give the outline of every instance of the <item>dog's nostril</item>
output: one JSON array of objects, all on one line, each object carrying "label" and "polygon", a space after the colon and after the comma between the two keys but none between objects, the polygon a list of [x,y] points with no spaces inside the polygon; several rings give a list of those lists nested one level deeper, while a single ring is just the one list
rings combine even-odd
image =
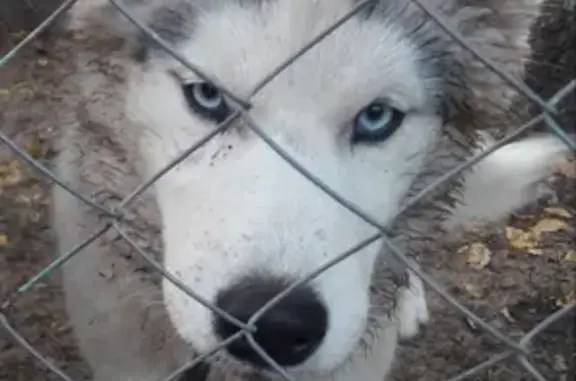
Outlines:
[{"label": "dog's nostril", "polygon": [[[314,353],[321,343],[326,333],[328,324],[328,315],[326,309],[312,289],[303,286],[294,290],[271,308],[258,319],[255,325],[257,330],[253,335],[254,340],[279,366],[295,366],[305,361]],[[281,280],[257,277],[245,278],[217,296],[216,305],[241,321],[246,322],[270,300],[287,287],[288,283]],[[230,354],[240,360],[262,367],[269,367],[268,363],[252,346],[247,339],[243,337],[234,341],[227,347]],[[220,317],[215,316],[215,330],[220,339],[224,340],[240,331],[237,326]]]},{"label": "dog's nostril", "polygon": [[308,338],[298,338],[294,340],[295,349],[297,350],[301,350],[304,349],[310,345],[310,339]]}]

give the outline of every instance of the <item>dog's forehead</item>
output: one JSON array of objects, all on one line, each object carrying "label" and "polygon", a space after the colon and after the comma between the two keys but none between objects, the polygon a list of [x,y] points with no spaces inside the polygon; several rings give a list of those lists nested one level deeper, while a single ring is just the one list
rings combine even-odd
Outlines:
[{"label": "dog's forehead", "polygon": [[[421,108],[427,101],[422,79],[419,75],[418,52],[411,40],[407,38],[400,27],[377,18],[366,18],[359,16],[348,21],[299,58],[280,74],[269,87],[282,89],[282,95],[290,97],[290,90],[297,91],[304,101],[310,101],[322,97],[324,103],[330,103],[326,98],[338,99],[348,95],[362,105],[376,96],[383,96],[405,108]],[[337,0],[329,8],[326,2],[315,2],[296,0],[264,3],[257,6],[246,6],[241,3],[232,3],[198,15],[191,39],[181,42],[180,49],[183,55],[241,95],[248,95],[255,85],[319,34],[328,28],[351,9],[351,2]],[[180,66],[179,71],[185,77],[192,77]]]}]

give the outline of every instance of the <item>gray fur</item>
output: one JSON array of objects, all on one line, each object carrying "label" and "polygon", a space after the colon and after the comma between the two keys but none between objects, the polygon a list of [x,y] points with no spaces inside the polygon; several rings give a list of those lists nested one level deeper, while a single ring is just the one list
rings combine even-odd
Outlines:
[{"label": "gray fur", "polygon": [[[163,305],[158,275],[140,256],[115,234],[113,229],[63,266],[67,306],[84,353],[94,368],[96,381],[115,379],[119,381],[159,381],[191,359],[194,351],[175,331]],[[57,174],[86,196],[94,193],[98,202],[111,207],[147,179],[138,141],[147,132],[143,126],[132,124],[125,115],[126,79],[138,65],[146,67],[152,59],[167,59],[156,47],[144,49],[139,63],[130,58],[134,48],[144,41],[125,28],[112,29],[98,9],[88,7],[73,15],[81,27],[75,30],[74,44],[82,48],[76,59],[76,73],[62,88],[69,93],[80,94],[82,98],[66,97],[66,108],[75,112],[64,116],[69,123],[63,131],[56,166]],[[443,117],[446,127],[445,136],[440,143],[421,153],[428,159],[406,195],[406,200],[444,173],[470,156],[476,148],[477,131],[506,119],[502,116],[511,97],[500,78],[476,63],[470,55],[457,46],[413,4],[381,1],[360,16],[371,22],[399,24],[420,53],[418,74],[426,81],[430,108]],[[432,4],[462,32],[494,60],[517,75],[522,74],[522,61],[528,51],[523,35],[532,18],[529,11],[514,17],[490,10],[528,6],[529,0],[429,0]],[[405,215],[391,227],[403,249],[414,256],[433,249],[433,242],[444,231],[441,222],[453,211],[460,198],[454,188],[446,186],[436,195]],[[137,7],[142,19],[160,36],[176,46],[194,37],[195,23],[203,12],[218,12],[219,7],[225,7],[230,1],[168,0],[153,5],[151,0],[125,2]],[[370,352],[376,336],[394,342],[396,333],[385,319],[375,315],[393,314],[398,289],[405,285],[401,280],[405,267],[396,267],[385,251],[377,263],[371,289],[373,306],[379,306],[371,317],[368,331],[348,365]],[[54,214],[60,252],[64,253],[109,221],[56,186]],[[143,249],[155,253],[158,261],[163,262],[161,236],[162,226],[156,191],[152,189],[127,210],[129,218],[120,224]],[[305,381],[347,381],[352,379],[345,364],[331,375],[321,378],[306,378]],[[262,7],[265,2],[241,1],[247,7]],[[383,358],[392,357],[394,346],[384,347]],[[117,43],[128,34],[129,45]],[[372,363],[367,363],[365,371],[370,375]]]}]

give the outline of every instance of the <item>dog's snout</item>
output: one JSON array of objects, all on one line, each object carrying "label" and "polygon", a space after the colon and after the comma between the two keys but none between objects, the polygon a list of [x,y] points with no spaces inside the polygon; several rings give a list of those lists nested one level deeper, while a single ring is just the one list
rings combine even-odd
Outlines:
[{"label": "dog's snout", "polygon": [[[294,366],[305,362],[321,344],[328,328],[328,314],[325,307],[315,292],[310,287],[302,286],[292,291],[269,309],[255,322],[256,330],[253,337],[260,347],[280,366]],[[268,302],[287,287],[289,283],[276,279],[257,277],[250,277],[217,294],[216,305],[242,322],[246,322]],[[257,353],[245,337],[241,337],[227,347],[230,354],[239,360],[261,367],[267,368],[270,364]],[[234,324],[229,322],[224,318],[216,316],[215,321],[215,332],[223,340],[237,333],[240,329]]]}]

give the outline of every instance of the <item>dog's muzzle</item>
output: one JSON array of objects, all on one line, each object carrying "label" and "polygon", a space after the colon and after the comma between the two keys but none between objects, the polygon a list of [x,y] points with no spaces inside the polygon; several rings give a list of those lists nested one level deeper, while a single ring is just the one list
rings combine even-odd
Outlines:
[{"label": "dog's muzzle", "polygon": [[[295,289],[266,311],[255,323],[256,332],[252,335],[257,344],[280,366],[295,366],[301,364],[311,357],[321,344],[327,331],[328,323],[328,314],[326,308],[312,288],[304,285]],[[216,300],[217,306],[242,322],[246,322],[268,302],[287,287],[289,283],[283,280],[268,277],[256,276],[246,277],[219,293]],[[227,347],[228,353],[238,360],[262,368],[269,368],[270,364],[257,352],[245,337],[240,337]],[[214,316],[214,329],[219,338],[224,340],[237,333],[241,329],[220,316]]]}]

